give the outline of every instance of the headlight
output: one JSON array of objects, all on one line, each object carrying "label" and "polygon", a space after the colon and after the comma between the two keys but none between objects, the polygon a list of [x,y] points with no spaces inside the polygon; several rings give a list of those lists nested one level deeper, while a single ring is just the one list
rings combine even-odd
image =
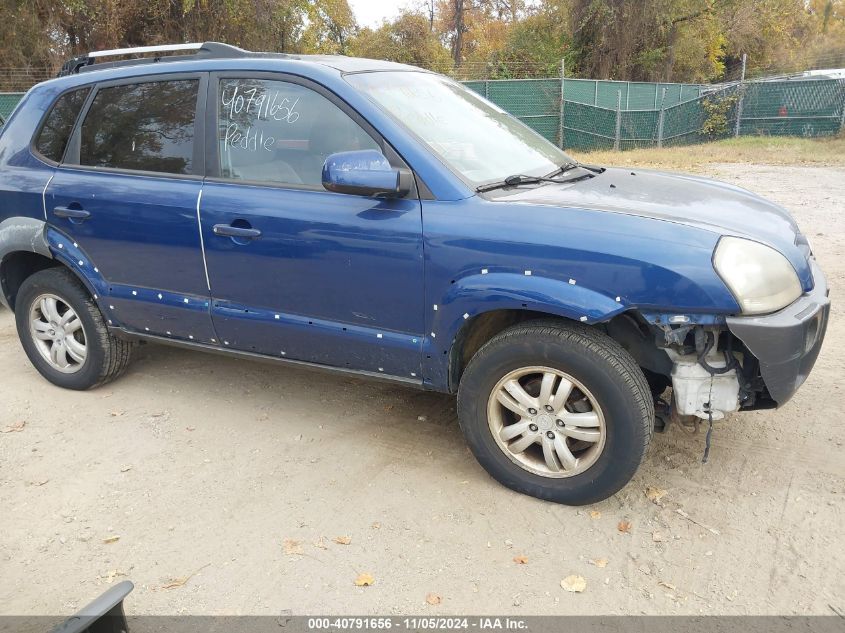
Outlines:
[{"label": "headlight", "polygon": [[732,237],[722,237],[717,245],[713,260],[715,270],[728,287],[740,305],[744,314],[762,314],[776,311],[790,304],[802,294],[802,288],[795,270],[787,259],[779,252],[769,247],[754,241]]}]

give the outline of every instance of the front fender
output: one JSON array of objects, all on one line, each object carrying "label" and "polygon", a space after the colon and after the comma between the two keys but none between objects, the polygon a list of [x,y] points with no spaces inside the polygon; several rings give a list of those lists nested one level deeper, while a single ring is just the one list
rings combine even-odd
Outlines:
[{"label": "front fender", "polygon": [[448,384],[448,363],[439,362],[441,357],[448,354],[460,330],[471,319],[488,312],[499,310],[523,310],[540,312],[590,324],[606,321],[627,309],[621,297],[612,297],[579,284],[574,280],[565,281],[527,274],[497,272],[474,274],[460,279],[452,283],[440,303],[427,307],[431,310],[430,331],[426,337],[427,375],[433,386],[443,388]]}]

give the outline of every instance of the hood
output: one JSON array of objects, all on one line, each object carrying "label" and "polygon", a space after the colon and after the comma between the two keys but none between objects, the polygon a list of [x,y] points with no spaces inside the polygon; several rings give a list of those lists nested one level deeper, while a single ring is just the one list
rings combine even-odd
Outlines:
[{"label": "hood", "polygon": [[769,242],[778,248],[785,241],[793,245],[799,228],[785,209],[742,188],[702,177],[645,170],[629,170],[610,168],[596,177],[570,184],[552,184],[520,190],[509,195],[497,197],[497,201],[526,203],[602,210],[641,216],[691,225],[724,234],[729,234]]},{"label": "hood", "polygon": [[751,192],[736,186],[701,177],[648,170],[609,168],[596,177],[568,184],[547,184],[526,189],[504,190],[494,200],[502,202],[577,208],[633,215],[683,224],[725,235],[732,235],[763,242],[777,249],[791,261],[803,283],[809,270],[807,259],[809,249],[794,220],[785,209]]}]

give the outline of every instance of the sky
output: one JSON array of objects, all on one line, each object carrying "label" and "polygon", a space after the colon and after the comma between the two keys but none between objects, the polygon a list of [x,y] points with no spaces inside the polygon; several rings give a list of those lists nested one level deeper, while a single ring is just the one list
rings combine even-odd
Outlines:
[{"label": "sky", "polygon": [[401,8],[413,5],[413,0],[349,0],[350,5],[355,14],[357,21],[360,26],[375,27],[381,24],[382,20],[386,19],[390,19],[396,16]]}]

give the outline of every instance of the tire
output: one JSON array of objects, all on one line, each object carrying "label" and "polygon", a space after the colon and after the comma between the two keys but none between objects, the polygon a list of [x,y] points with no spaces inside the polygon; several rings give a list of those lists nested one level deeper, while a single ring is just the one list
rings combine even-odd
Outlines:
[{"label": "tire", "polygon": [[[71,272],[61,266],[40,271],[25,279],[16,295],[15,314],[18,336],[29,359],[42,376],[55,385],[72,390],[85,390],[100,386],[120,376],[129,364],[135,344],[112,336],[109,332],[102,314],[85,288]],[[51,338],[59,328],[49,327],[59,322],[45,315],[49,312],[55,314],[54,310],[46,310],[41,307],[44,298],[55,301],[56,311],[62,318],[69,317],[71,309],[80,322],[77,327],[75,318],[69,319],[77,331],[65,334],[63,327],[61,346],[66,347],[63,360],[68,364],[65,369],[58,368],[60,364],[49,359],[56,338],[40,339],[35,331],[40,327],[50,329],[39,333]],[[85,350],[84,358],[78,350]],[[32,325],[37,320],[39,325]]]},{"label": "tire", "polygon": [[[530,321],[510,327],[494,337],[475,354],[461,378],[458,394],[459,423],[471,450],[481,465],[500,483],[513,490],[538,498],[568,505],[585,505],[605,499],[617,492],[629,482],[641,463],[653,433],[654,407],[649,385],[642,371],[628,352],[603,332],[582,325],[559,321]],[[551,407],[547,416],[535,410],[535,416],[518,414],[492,397],[494,392],[506,401],[514,386],[512,380],[517,380],[524,393],[519,395],[535,396],[541,408]],[[550,373],[556,376],[548,381],[556,390],[544,405],[542,390]],[[502,440],[502,433],[511,433],[527,425],[528,429],[514,439]],[[514,453],[518,444],[528,442],[532,433],[536,441],[521,452]],[[569,380],[569,391],[563,390],[565,380]],[[567,449],[557,449],[559,440]],[[527,410],[517,402],[520,411]]]}]

